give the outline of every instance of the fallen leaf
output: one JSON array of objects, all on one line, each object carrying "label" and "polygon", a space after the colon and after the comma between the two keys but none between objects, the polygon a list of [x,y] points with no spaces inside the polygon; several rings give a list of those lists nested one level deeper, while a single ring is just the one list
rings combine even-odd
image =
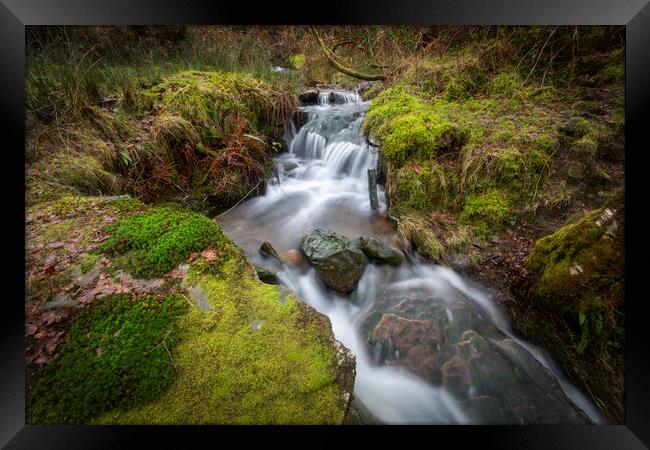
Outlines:
[{"label": "fallen leaf", "polygon": [[177,268],[178,269],[175,269],[170,272],[170,276],[175,279],[181,278],[183,277],[185,273],[181,270]]},{"label": "fallen leaf", "polygon": [[61,342],[57,339],[52,339],[47,343],[45,347],[48,353],[50,354],[54,353],[54,352],[60,343]]},{"label": "fallen leaf", "polygon": [[207,249],[209,250],[204,250],[201,254],[206,260],[210,261],[216,259],[216,255],[217,256],[215,251],[211,249]]},{"label": "fallen leaf", "polygon": [[33,361],[36,364],[41,365],[46,363],[47,361],[47,357],[43,356],[42,356]]},{"label": "fallen leaf", "polygon": [[31,324],[27,324],[26,327],[26,333],[25,335],[26,337],[35,334],[38,329],[37,325]]}]

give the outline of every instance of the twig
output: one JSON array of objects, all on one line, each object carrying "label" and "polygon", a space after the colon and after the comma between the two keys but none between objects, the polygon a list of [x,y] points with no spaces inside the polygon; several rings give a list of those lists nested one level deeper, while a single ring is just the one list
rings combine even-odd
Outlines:
[{"label": "twig", "polygon": [[261,182],[261,179],[247,194],[234,205],[226,211],[216,216],[217,218],[222,216],[234,209],[236,207],[244,200],[258,187]]},{"label": "twig", "polygon": [[155,347],[150,351],[150,353],[154,351],[161,345],[163,345],[165,340],[171,332],[172,330],[170,329],[164,337],[162,341]]},{"label": "twig", "polygon": [[177,375],[179,375],[179,371],[175,363],[169,350],[163,342],[163,345],[168,354],[174,368]]},{"label": "twig", "polygon": [[537,64],[539,61],[544,50],[550,39],[555,32],[558,28],[560,26],[556,26],[549,35],[541,49],[536,61],[531,70],[526,78],[522,83],[520,87],[521,88],[524,86],[530,76],[531,76],[535,69]]},{"label": "twig", "polygon": [[191,305],[189,306],[195,307],[196,305],[187,298],[187,296],[183,294],[181,294],[184,299]]}]

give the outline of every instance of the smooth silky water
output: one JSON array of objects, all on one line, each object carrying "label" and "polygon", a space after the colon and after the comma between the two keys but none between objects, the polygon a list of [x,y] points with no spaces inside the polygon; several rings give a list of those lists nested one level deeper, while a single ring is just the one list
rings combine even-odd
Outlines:
[{"label": "smooth silky water", "polygon": [[[400,424],[405,423],[449,424],[522,423],[518,415],[519,408],[538,411],[539,421],[547,423],[605,423],[604,418],[588,398],[568,381],[545,351],[514,336],[505,317],[486,289],[445,267],[423,261],[400,241],[393,222],[386,218],[385,194],[379,185],[379,210],[371,210],[369,201],[367,170],[377,166],[377,150],[368,145],[361,132],[361,123],[369,105],[354,92],[330,91],[320,93],[318,104],[301,107],[298,112],[307,120],[298,130],[292,120],[286,126],[287,152],[277,158],[278,176],[268,180],[266,194],[247,201],[217,219],[224,231],[244,249],[250,262],[258,266],[279,270],[278,277],[283,284],[297,293],[301,299],[329,317],[336,337],[356,355],[355,408],[362,416],[364,422]],[[397,350],[368,344],[368,328],[363,322],[372,314],[380,314],[393,306],[391,299],[412,299],[457,337],[469,329],[477,331],[498,350],[491,369],[478,375],[479,382],[493,393],[507,388],[516,390],[515,394],[504,393],[498,404],[499,415],[473,408],[437,383],[411,373],[395,364],[401,356]],[[355,291],[346,297],[329,290],[308,265],[282,264],[259,253],[261,242],[268,241],[281,253],[298,250],[301,238],[316,228],[333,230],[351,239],[373,236],[406,252],[407,261],[399,267],[369,263]],[[466,397],[472,397],[478,387],[469,385]],[[454,348],[441,348],[439,344],[438,352],[455,352]],[[522,379],[522,371],[528,383],[514,382]]]}]

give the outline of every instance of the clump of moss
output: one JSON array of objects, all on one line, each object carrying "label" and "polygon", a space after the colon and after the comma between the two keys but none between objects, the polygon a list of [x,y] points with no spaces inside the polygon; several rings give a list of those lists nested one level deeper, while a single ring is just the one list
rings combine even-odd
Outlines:
[{"label": "clump of moss", "polygon": [[601,298],[604,289],[622,278],[623,272],[621,249],[615,244],[621,244],[615,240],[620,225],[613,216],[614,212],[608,208],[601,208],[590,212],[579,220],[561,227],[552,234],[538,240],[529,257],[527,265],[530,271],[541,274],[533,289],[533,295],[542,303],[560,314],[575,313],[588,310],[591,304]]},{"label": "clump of moss", "polygon": [[450,119],[448,112],[454,105],[442,101],[435,105],[425,102],[408,92],[403,86],[397,85],[382,92],[372,102],[363,123],[364,131],[371,134],[382,142],[382,151],[385,157],[399,164],[403,163],[408,157],[415,156],[420,160],[427,160],[441,150],[461,147],[467,138],[467,134],[454,123]]},{"label": "clump of moss", "polygon": [[163,207],[159,207],[144,214],[126,218],[108,228],[112,236],[97,249],[110,255],[123,255],[116,260],[136,276],[151,277],[161,276],[175,267],[192,253],[200,251],[208,247],[221,248],[227,241],[220,229],[212,220],[200,214]]},{"label": "clump of moss", "polygon": [[461,222],[473,225],[479,235],[485,236],[502,229],[509,224],[511,217],[511,207],[510,202],[505,194],[495,189],[493,189],[479,195],[471,194],[466,197],[463,209],[459,216]]},{"label": "clump of moss", "polygon": [[236,111],[242,114],[254,126],[264,123],[273,125],[280,124],[286,119],[297,104],[297,99],[292,95],[275,86],[257,79],[247,74],[232,72],[210,72],[189,71],[176,74],[167,78],[161,83],[149,89],[145,94],[162,107],[164,112],[180,116],[191,123],[196,129],[200,129],[203,140],[209,143],[227,133],[225,117]]},{"label": "clump of moss", "polygon": [[298,54],[294,54],[289,57],[290,62],[293,67],[297,70],[301,70],[305,63],[305,55],[302,53]]},{"label": "clump of moss", "polygon": [[170,353],[178,341],[177,317],[187,308],[187,302],[175,295],[164,299],[148,296],[132,299],[126,294],[99,299],[90,309],[81,311],[76,315],[69,331],[70,337],[61,349],[58,358],[46,366],[45,371],[38,375],[34,387],[27,392],[28,422],[42,424],[85,424],[102,413],[116,408],[123,409],[151,401],[160,395],[175,379],[174,363],[170,358]]},{"label": "clump of moss", "polygon": [[127,424],[132,423],[179,424],[231,423],[241,424],[342,423],[346,412],[346,400],[342,398],[339,373],[341,369],[334,350],[330,324],[327,319],[299,301],[293,296],[258,281],[241,253],[234,253],[231,258],[220,264],[200,259],[192,265],[183,283],[203,292],[208,309],[193,308],[183,319],[184,336],[173,355],[181,376],[160,399],[125,412],[115,411],[100,418],[99,423]]}]

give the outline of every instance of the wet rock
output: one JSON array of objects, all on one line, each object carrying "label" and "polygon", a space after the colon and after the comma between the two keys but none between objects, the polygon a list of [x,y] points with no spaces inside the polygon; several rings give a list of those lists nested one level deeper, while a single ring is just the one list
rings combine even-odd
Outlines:
[{"label": "wet rock", "polygon": [[400,359],[398,363],[385,362],[390,365],[399,365],[404,367],[426,379],[430,379],[439,361],[437,350],[444,339],[442,331],[433,321],[408,319],[392,314],[384,314],[372,331],[369,337],[370,345],[380,345],[382,356],[387,359]]},{"label": "wet rock", "polygon": [[447,257],[447,262],[450,267],[454,270],[460,272],[465,272],[471,267],[471,263],[469,259],[466,255],[452,255]]},{"label": "wet rock", "polygon": [[342,293],[349,293],[355,288],[364,271],[367,262],[365,254],[349,239],[334,232],[317,229],[303,237],[300,248],[307,261],[313,266],[326,285],[335,290]]},{"label": "wet rock", "polygon": [[292,114],[292,120],[297,130],[299,129],[309,121],[309,113],[306,111],[300,109],[296,109]]},{"label": "wet rock", "polygon": [[292,170],[293,170],[298,167],[298,164],[292,161],[283,161],[282,163],[282,167],[285,172],[289,172]]},{"label": "wet rock", "polygon": [[271,284],[276,285],[280,284],[280,283],[277,277],[277,272],[273,270],[267,269],[265,268],[255,267],[258,278],[263,282],[267,284]]},{"label": "wet rock", "polygon": [[356,243],[368,258],[383,263],[385,263],[397,266],[401,264],[404,260],[404,254],[400,251],[389,246],[378,239],[373,237],[367,238],[361,237]]},{"label": "wet rock", "polygon": [[264,241],[261,245],[259,251],[263,254],[267,256],[270,256],[278,260],[280,260],[279,256],[277,252],[273,246],[267,241]]},{"label": "wet rock", "polygon": [[300,101],[304,104],[317,104],[318,102],[319,93],[318,90],[313,89],[309,89],[298,95]]}]

